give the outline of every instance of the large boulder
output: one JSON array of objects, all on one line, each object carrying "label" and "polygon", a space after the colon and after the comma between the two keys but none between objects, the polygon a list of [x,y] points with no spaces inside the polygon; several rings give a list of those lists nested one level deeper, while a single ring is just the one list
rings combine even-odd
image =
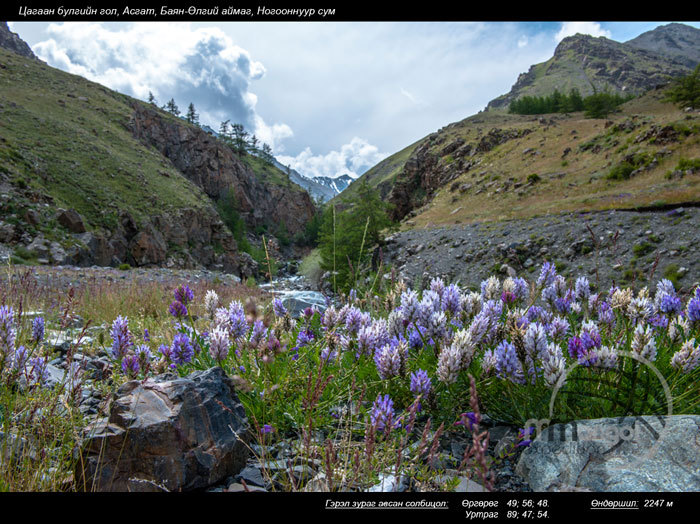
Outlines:
[{"label": "large boulder", "polygon": [[162,264],[166,260],[167,246],[161,234],[152,227],[147,228],[137,233],[132,240],[129,246],[129,252],[137,266],[154,265]]},{"label": "large boulder", "polygon": [[529,484],[534,491],[568,490],[587,490],[595,492],[631,492],[700,491],[700,415],[679,415],[675,416],[645,416],[575,421],[567,424],[559,424],[546,428],[522,454],[516,470]]},{"label": "large boulder", "polygon": [[57,222],[73,233],[86,233],[86,228],[84,222],[80,214],[74,209],[60,210],[57,216]]},{"label": "large boulder", "polygon": [[207,487],[239,472],[245,465],[248,454],[249,429],[243,406],[238,399],[232,382],[221,368],[216,367],[205,371],[196,371],[184,379],[172,374],[161,375],[142,381],[130,381],[120,388],[111,406],[109,417],[97,421],[88,427],[82,458],[77,463],[75,477],[78,489],[89,491],[188,491]]}]

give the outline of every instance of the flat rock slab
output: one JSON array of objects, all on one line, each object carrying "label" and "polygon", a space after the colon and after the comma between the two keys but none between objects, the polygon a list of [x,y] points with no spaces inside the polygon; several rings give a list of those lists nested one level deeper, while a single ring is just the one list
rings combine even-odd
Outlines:
[{"label": "flat rock slab", "polygon": [[567,424],[557,424],[545,429],[522,454],[516,472],[528,482],[533,491],[586,490],[597,492],[635,492],[700,491],[700,415],[678,415],[674,416],[644,416],[575,421]]},{"label": "flat rock slab", "polygon": [[182,378],[172,374],[161,375],[142,381],[132,381],[123,385],[118,391],[107,418],[97,421],[87,428],[82,461],[78,461],[75,477],[78,481],[78,487],[87,491],[187,491],[205,488],[237,473],[244,467],[248,456],[247,440],[249,429],[244,409],[237,397],[232,383],[221,368],[216,367],[205,371],[198,371]]}]

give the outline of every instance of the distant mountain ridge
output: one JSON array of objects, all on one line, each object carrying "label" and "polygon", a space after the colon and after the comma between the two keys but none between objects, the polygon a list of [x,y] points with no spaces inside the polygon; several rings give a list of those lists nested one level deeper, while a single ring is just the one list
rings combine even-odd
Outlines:
[{"label": "distant mountain ridge", "polygon": [[597,90],[638,95],[659,85],[667,83],[669,78],[688,74],[700,60],[700,30],[683,24],[667,24],[645,33],[623,44],[607,38],[579,34],[565,38],[558,45],[552,58],[545,62],[531,66],[527,72],[520,75],[509,93],[500,96],[488,102],[487,109],[506,109],[511,102],[524,96],[547,96],[557,89],[564,94],[576,87],[584,98]]},{"label": "distant mountain ridge", "polygon": [[639,48],[672,58],[676,61],[683,63],[690,68],[694,68],[700,61],[700,48],[698,41],[700,30],[684,24],[672,23],[646,32],[631,40],[627,41],[625,45]]}]

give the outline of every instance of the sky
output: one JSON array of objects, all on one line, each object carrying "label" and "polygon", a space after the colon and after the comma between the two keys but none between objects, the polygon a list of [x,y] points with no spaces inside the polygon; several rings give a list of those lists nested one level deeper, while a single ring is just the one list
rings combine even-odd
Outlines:
[{"label": "sky", "polygon": [[[217,131],[222,120],[241,123],[263,143],[270,145],[277,159],[305,176],[358,176],[383,159],[444,126],[482,111],[490,100],[508,92],[521,73],[552,56],[557,44],[568,35],[583,33],[624,42],[667,22],[250,22],[244,23],[136,22],[11,22],[9,27],[29,44],[36,55],[52,66],[85,77],[120,92],[145,100],[151,91],[161,106],[173,97],[183,114],[192,102],[202,121]],[[684,22],[699,28],[700,22]]]}]

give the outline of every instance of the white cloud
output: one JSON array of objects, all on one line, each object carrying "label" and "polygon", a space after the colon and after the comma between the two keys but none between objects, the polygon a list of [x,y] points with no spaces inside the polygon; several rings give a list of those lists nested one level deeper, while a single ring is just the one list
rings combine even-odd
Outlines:
[{"label": "white cloud", "polygon": [[346,174],[356,178],[389,155],[379,152],[378,148],[361,138],[353,137],[349,143],[342,146],[339,151],[332,151],[324,155],[314,155],[309,147],[296,156],[277,155],[277,159],[283,164],[288,165],[303,175],[312,178],[318,176],[324,176],[334,178]]},{"label": "white cloud", "polygon": [[140,23],[119,25],[115,30],[98,23],[79,23],[51,24],[47,29],[50,38],[33,46],[35,53],[52,66],[80,75],[119,91],[146,100],[150,90],[161,105],[173,97],[183,113],[190,102],[194,104],[202,122],[218,129],[219,123],[225,120],[241,124],[272,146],[279,145],[279,141],[294,134],[288,125],[277,123],[269,125],[256,112],[257,96],[250,91],[251,83],[262,78],[267,71],[261,62],[253,60],[248,51],[234,44],[231,38],[216,26],[193,29],[189,23]]},{"label": "white cloud", "polygon": [[420,102],[414,95],[405,89],[404,88],[400,88],[400,93],[408,99],[414,104],[419,104]]},{"label": "white cloud", "polygon": [[523,35],[518,39],[517,44],[518,48],[522,48],[526,46],[528,44],[528,40],[527,36]]},{"label": "white cloud", "polygon": [[611,38],[611,32],[602,28],[599,22],[563,22],[560,30],[556,34],[554,38],[558,42],[569,36],[572,36],[578,33],[590,35],[596,37],[602,37]]}]

